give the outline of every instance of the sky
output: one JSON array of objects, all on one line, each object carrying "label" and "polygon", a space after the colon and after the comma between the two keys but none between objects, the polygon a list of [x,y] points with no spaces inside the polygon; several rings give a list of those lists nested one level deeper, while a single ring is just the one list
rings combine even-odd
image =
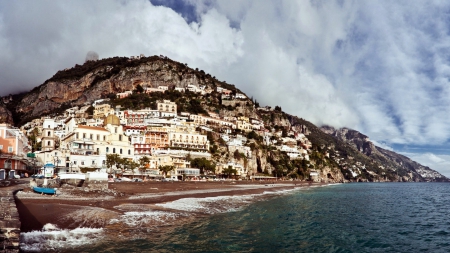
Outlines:
[{"label": "sky", "polygon": [[17,1],[0,0],[0,96],[26,91],[41,84],[59,70],[83,63],[89,51],[96,52],[100,58],[137,55],[163,55],[192,67],[201,69],[219,79],[235,85],[262,105],[281,106],[283,111],[306,119],[318,125],[328,125],[355,129],[370,137],[377,145],[401,153],[450,177],[450,6],[450,1],[381,0],[377,1],[315,0],[232,1],[226,0],[143,0]]}]

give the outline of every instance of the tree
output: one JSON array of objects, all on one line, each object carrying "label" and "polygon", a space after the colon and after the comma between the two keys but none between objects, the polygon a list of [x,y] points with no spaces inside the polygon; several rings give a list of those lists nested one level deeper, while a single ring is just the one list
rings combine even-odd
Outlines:
[{"label": "tree", "polygon": [[158,168],[159,170],[163,172],[164,176],[167,176],[167,173],[175,169],[175,167],[171,165],[163,165],[165,166],[160,165]]},{"label": "tree", "polygon": [[240,151],[236,149],[234,153],[233,152],[233,156],[236,161],[240,161],[241,158],[246,156],[244,155],[243,154],[239,152]]},{"label": "tree", "polygon": [[259,108],[260,106],[259,102],[257,102],[256,98],[254,103],[256,108]]},{"label": "tree", "polygon": [[227,177],[231,177],[231,173],[232,174],[236,175],[237,171],[238,170],[234,169],[230,164],[227,168],[222,170],[222,173],[227,175]]},{"label": "tree", "polygon": [[281,113],[282,110],[280,106],[275,106],[275,111],[280,111]]},{"label": "tree", "polygon": [[145,156],[144,156],[139,159],[139,163],[141,167],[144,167],[150,163],[150,161],[149,157]]},{"label": "tree", "polygon": [[110,169],[115,165],[116,167],[116,169],[121,162],[121,159],[119,155],[120,154],[107,154],[106,157],[106,166]]},{"label": "tree", "polygon": [[134,176],[135,169],[139,167],[140,164],[136,162],[132,161],[128,161],[127,164],[130,169],[131,169],[133,176]]},{"label": "tree", "polygon": [[85,110],[87,111],[85,111],[88,116],[92,116],[94,112],[94,109],[96,109],[92,106],[91,106],[87,109]]},{"label": "tree", "polygon": [[136,87],[135,91],[138,93],[143,93],[144,91],[143,87],[142,87],[139,83]]},{"label": "tree", "polygon": [[206,173],[204,172],[210,172],[214,173],[215,172],[216,164],[211,161],[212,160],[207,160],[207,159],[203,157],[204,158],[196,158],[192,160],[191,161],[191,167],[195,168],[199,168],[201,173],[204,174]]}]

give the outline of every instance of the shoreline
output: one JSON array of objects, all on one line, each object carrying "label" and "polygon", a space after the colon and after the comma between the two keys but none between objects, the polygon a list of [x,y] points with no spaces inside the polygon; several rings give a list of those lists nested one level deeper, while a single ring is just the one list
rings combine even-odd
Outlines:
[{"label": "shoreline", "polygon": [[[266,192],[278,192],[292,189],[327,185],[323,183],[314,183],[310,185],[308,182],[278,181],[272,182],[223,181],[223,182],[145,182],[138,183],[132,182],[109,183],[107,194],[94,191],[87,192],[77,189],[58,189],[58,196],[40,195],[29,189],[25,189],[16,194],[16,203],[21,222],[21,232],[28,232],[41,230],[45,224],[52,223],[63,229],[74,229],[86,223],[69,218],[75,213],[83,209],[97,209],[106,213],[114,212],[118,215],[122,215],[128,211],[133,211],[132,205],[141,206],[138,210],[162,210],[161,205],[182,199],[242,196],[257,194],[262,194]],[[105,227],[105,223],[92,220],[92,224],[88,227],[95,228]],[[123,206],[127,206],[126,210],[121,210]],[[169,209],[165,211],[177,212]]]},{"label": "shoreline", "polygon": [[297,181],[279,181],[269,182],[235,181],[193,182],[125,182],[109,183],[107,191],[86,191],[82,188],[64,188],[58,189],[58,196],[41,195],[34,192],[24,184],[24,189],[16,194],[16,206],[20,216],[21,226],[20,247],[22,251],[52,251],[56,246],[58,251],[70,251],[87,243],[94,244],[99,242],[147,238],[157,235],[162,238],[169,234],[168,232],[185,224],[189,224],[197,219],[215,214],[236,211],[253,203],[267,199],[291,191],[329,185],[325,183],[313,183]]}]

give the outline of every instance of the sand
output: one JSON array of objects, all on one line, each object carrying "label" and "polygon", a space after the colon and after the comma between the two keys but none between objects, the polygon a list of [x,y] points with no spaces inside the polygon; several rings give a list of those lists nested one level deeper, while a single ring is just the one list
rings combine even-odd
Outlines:
[{"label": "sand", "polygon": [[[163,203],[169,203],[186,199],[183,203],[188,205],[197,199],[225,196],[239,196],[256,195],[270,192],[274,192],[317,185],[306,182],[294,181],[260,182],[248,181],[224,181],[202,182],[162,182],[150,181],[148,182],[119,182],[109,183],[107,192],[86,192],[81,188],[64,188],[58,189],[58,196],[40,195],[33,192],[28,187],[16,194],[16,202],[21,222],[21,231],[26,232],[42,229],[44,225],[50,223],[64,229],[73,229],[79,227],[101,228],[111,225],[111,220],[114,220],[128,212],[137,211],[160,210],[181,213],[186,210],[174,210]],[[226,201],[223,208],[231,208],[226,206],[230,201]],[[213,209],[220,209],[221,207],[217,205]]]}]

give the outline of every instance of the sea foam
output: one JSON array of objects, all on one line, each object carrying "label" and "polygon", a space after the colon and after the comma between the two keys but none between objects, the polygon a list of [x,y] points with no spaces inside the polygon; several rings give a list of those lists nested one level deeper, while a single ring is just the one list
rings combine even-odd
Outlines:
[{"label": "sea foam", "polygon": [[133,227],[147,225],[160,225],[178,219],[176,218],[183,215],[169,212],[159,211],[146,211],[142,212],[138,211],[134,211],[132,212],[126,212],[117,219],[111,219],[109,224],[113,224],[121,222],[128,226]]},{"label": "sea foam", "polygon": [[69,229],[59,229],[55,224],[47,223],[41,231],[34,231],[21,233],[20,244],[21,251],[57,251],[60,249],[65,249],[90,244],[98,240],[103,238],[103,228],[76,228],[71,230]]},{"label": "sea foam", "polygon": [[169,202],[156,205],[166,208],[176,210],[191,212],[200,212],[210,214],[226,212],[235,211],[239,210],[243,206],[247,205],[253,201],[256,195],[245,195],[241,196],[224,196],[201,198],[185,198]]}]

